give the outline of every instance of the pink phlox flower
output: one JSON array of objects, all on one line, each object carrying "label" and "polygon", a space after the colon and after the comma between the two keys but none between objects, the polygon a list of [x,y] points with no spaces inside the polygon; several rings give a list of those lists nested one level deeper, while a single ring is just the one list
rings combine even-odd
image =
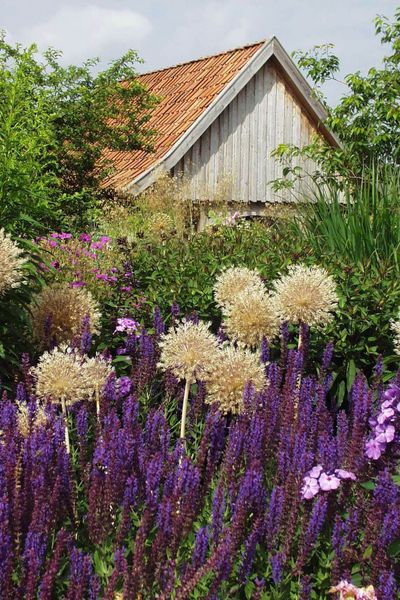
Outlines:
[{"label": "pink phlox flower", "polygon": [[320,465],[318,465],[314,467],[309,471],[308,476],[312,478],[318,478],[321,474],[323,470],[323,467]]},{"label": "pink phlox flower", "polygon": [[137,331],[139,327],[139,323],[133,319],[131,318],[118,318],[117,321],[117,325],[114,331],[114,333],[121,332],[126,332],[129,334],[131,334]]},{"label": "pink phlox flower", "polygon": [[365,452],[367,457],[373,460],[378,460],[381,456],[385,448],[383,444],[379,442],[375,439],[371,439],[366,442],[365,447]]},{"label": "pink phlox flower", "polygon": [[59,235],[59,238],[63,240],[71,239],[72,238],[72,234],[63,232],[62,231]]},{"label": "pink phlox flower", "polygon": [[120,288],[122,292],[127,292],[127,293],[132,291],[132,286],[124,286]]},{"label": "pink phlox flower", "polygon": [[378,442],[383,444],[391,442],[394,439],[395,435],[395,429],[393,425],[387,425],[386,427],[378,426],[376,429],[377,437],[375,438]]},{"label": "pink phlox flower", "polygon": [[325,473],[322,473],[319,479],[319,483],[320,487],[323,491],[327,491],[334,490],[338,488],[340,484],[340,480],[335,474],[329,475]]},{"label": "pink phlox flower", "polygon": [[394,415],[395,414],[393,409],[391,408],[384,408],[380,413],[377,418],[377,423],[382,424],[389,419],[391,419]]},{"label": "pink phlox flower", "polygon": [[320,487],[318,483],[317,479],[310,477],[306,476],[304,479],[304,484],[301,490],[301,495],[302,499],[307,499],[307,500],[311,499],[316,495],[317,495],[320,490]]},{"label": "pink phlox flower", "polygon": [[343,469],[336,469],[335,472],[336,476],[343,480],[351,480],[355,481],[356,479],[356,477],[354,473]]},{"label": "pink phlox flower", "polygon": [[339,593],[339,600],[377,600],[374,588],[371,586],[360,588],[357,587],[345,580],[341,580],[339,584],[333,587],[329,591],[329,593]]},{"label": "pink phlox flower", "polygon": [[400,394],[400,390],[396,385],[392,385],[386,389],[384,393],[384,397],[385,399],[390,401],[394,401],[399,398]]}]

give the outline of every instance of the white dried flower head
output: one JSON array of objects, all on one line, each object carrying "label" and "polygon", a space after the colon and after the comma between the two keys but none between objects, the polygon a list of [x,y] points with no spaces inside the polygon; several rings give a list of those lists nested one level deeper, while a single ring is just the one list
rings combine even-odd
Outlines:
[{"label": "white dried flower head", "polygon": [[21,256],[23,252],[4,230],[2,227],[0,230],[0,295],[5,293],[8,289],[17,287],[21,284],[22,274],[21,267],[27,260]]},{"label": "white dried flower head", "polygon": [[168,333],[163,335],[160,342],[161,352],[159,367],[165,370],[171,370],[178,379],[184,379],[188,381],[193,381],[197,379],[203,379],[212,366],[218,355],[218,343],[216,338],[210,331],[207,323],[202,322],[196,323],[189,321],[184,321],[175,328],[170,329]]},{"label": "white dried flower head", "polygon": [[297,324],[302,322],[311,326],[327,324],[333,317],[332,313],[337,308],[338,300],[335,282],[325,269],[314,266],[310,267],[300,264],[289,267],[287,274],[274,283],[276,306],[279,315],[282,320]]},{"label": "white dried flower head", "polygon": [[28,405],[23,402],[16,402],[16,404],[18,411],[17,415],[18,429],[20,433],[23,437],[28,437],[32,429],[36,429],[46,425],[47,421],[47,416],[43,406],[40,403],[36,406],[33,418],[31,417]]},{"label": "white dried flower head", "polygon": [[206,403],[211,404],[216,403],[220,411],[225,414],[230,412],[234,414],[240,414],[243,410],[243,394],[246,384],[251,382],[254,387],[255,391],[260,391],[266,384],[264,369],[260,362],[259,356],[244,348],[236,348],[230,344],[220,349],[218,359],[215,363],[209,377],[206,379],[207,389]]},{"label": "white dried flower head", "polygon": [[224,327],[229,337],[233,340],[237,341],[245,346],[256,347],[260,345],[263,338],[271,339],[278,334],[280,321],[277,312],[274,299],[270,294],[256,288],[250,287],[240,293],[231,304],[227,306],[225,310]]},{"label": "white dried flower head", "polygon": [[214,294],[216,303],[222,308],[226,308],[228,306],[235,300],[236,296],[248,288],[264,292],[265,288],[258,272],[244,267],[230,267],[218,275],[214,287]]},{"label": "white dried flower head", "polygon": [[79,401],[84,399],[88,396],[89,388],[85,372],[82,366],[84,360],[80,354],[65,346],[55,348],[49,352],[44,352],[40,358],[36,367],[31,369],[32,374],[36,380],[36,393],[39,398],[59,403],[63,397],[67,405],[71,405]]},{"label": "white dried flower head", "polygon": [[46,347],[49,342],[58,344],[71,342],[74,337],[81,335],[84,320],[88,315],[91,333],[98,334],[101,315],[98,304],[89,291],[79,288],[73,288],[65,283],[55,283],[44,288],[35,298],[31,306],[33,335],[41,347]]},{"label": "white dried flower head", "polygon": [[392,320],[391,323],[391,328],[395,335],[394,338],[394,347],[396,354],[400,355],[400,314],[397,320]]},{"label": "white dried flower head", "polygon": [[83,369],[89,396],[93,396],[94,393],[100,393],[112,373],[114,373],[114,368],[111,366],[110,361],[100,356],[90,358],[86,357],[82,365],[82,369]]},{"label": "white dried flower head", "polygon": [[166,213],[158,212],[151,216],[147,222],[147,228],[149,235],[153,237],[158,238],[170,235],[173,231],[174,227],[174,222],[170,215]]}]

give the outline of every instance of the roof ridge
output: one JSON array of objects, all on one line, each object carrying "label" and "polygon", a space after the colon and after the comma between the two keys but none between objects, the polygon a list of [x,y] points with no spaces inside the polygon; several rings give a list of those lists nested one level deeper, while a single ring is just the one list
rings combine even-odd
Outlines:
[{"label": "roof ridge", "polygon": [[226,54],[232,53],[239,50],[243,50],[249,48],[266,43],[270,38],[265,38],[256,42],[247,44],[226,50],[203,56],[171,65],[157,69],[149,71],[138,73],[138,76],[148,75],[175,68],[201,61]]}]

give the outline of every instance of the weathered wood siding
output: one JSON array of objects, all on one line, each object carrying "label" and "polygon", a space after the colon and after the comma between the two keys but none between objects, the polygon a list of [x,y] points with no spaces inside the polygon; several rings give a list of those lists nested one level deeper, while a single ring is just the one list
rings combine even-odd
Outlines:
[{"label": "weathered wood siding", "polygon": [[[207,198],[211,199],[216,195],[228,195],[233,201],[252,202],[277,202],[294,200],[296,195],[287,190],[274,193],[268,183],[281,176],[281,167],[270,154],[280,143],[292,143],[302,146],[308,143],[316,128],[305,113],[278,69],[270,61],[264,65],[196,142],[172,170],[173,175],[182,174],[191,180],[192,194],[193,199]],[[304,167],[309,171],[312,165],[305,163]]]}]

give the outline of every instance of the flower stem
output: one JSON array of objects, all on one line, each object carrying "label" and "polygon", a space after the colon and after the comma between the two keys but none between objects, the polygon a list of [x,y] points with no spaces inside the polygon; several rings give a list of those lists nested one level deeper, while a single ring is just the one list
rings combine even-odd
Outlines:
[{"label": "flower stem", "polygon": [[65,442],[67,454],[70,454],[70,443],[68,426],[67,415],[67,411],[65,399],[64,395],[61,399],[62,412],[64,416],[65,424]]},{"label": "flower stem", "polygon": [[185,428],[186,430],[186,419],[188,402],[190,386],[190,381],[187,379],[185,383],[184,397],[183,400],[181,420],[180,437],[183,441],[186,450]]},{"label": "flower stem", "polygon": [[96,410],[97,418],[99,421],[100,417],[100,404],[99,389],[98,385],[96,385],[95,392]]}]

